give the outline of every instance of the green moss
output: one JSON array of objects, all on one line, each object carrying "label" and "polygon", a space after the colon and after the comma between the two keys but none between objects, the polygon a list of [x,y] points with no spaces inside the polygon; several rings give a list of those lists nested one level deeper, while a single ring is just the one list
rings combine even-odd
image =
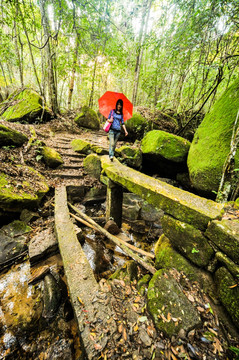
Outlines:
[{"label": "green moss", "polygon": [[28,139],[25,135],[15,130],[9,128],[5,126],[0,124],[0,146],[12,145],[19,146],[23,145]]},{"label": "green moss", "polygon": [[142,154],[140,149],[139,148],[131,147],[126,145],[122,145],[119,149],[116,149],[116,152],[119,156],[122,163],[128,166],[139,169],[142,165]]},{"label": "green moss", "polygon": [[109,280],[118,279],[123,280],[128,283],[134,280],[137,280],[138,273],[137,264],[133,261],[127,261],[122,267],[112,274],[109,278]]},{"label": "green moss", "polygon": [[[25,89],[25,90],[14,96],[13,96],[15,105],[9,106],[7,110],[2,114],[2,118],[5,120],[15,122],[13,121],[24,120],[28,121],[35,118],[36,116],[40,115],[43,109],[42,104],[43,101],[41,97],[34,91],[29,89]],[[44,111],[49,111],[46,107]]]},{"label": "green moss", "polygon": [[[222,96],[215,104],[212,110],[205,117],[195,134],[188,156],[188,166],[191,180],[195,188],[208,192],[217,191],[220,181],[224,162],[230,150],[230,144],[233,126],[236,118],[238,109],[239,87],[239,80],[237,80]],[[239,168],[239,151],[238,149],[235,158],[235,168]]]},{"label": "green moss", "polygon": [[145,292],[146,288],[148,284],[151,279],[151,276],[148,274],[145,275],[139,280],[137,284],[137,288],[141,295],[143,295]]},{"label": "green moss", "polygon": [[42,152],[43,158],[45,162],[49,167],[54,168],[64,163],[61,156],[57,151],[52,148],[45,146],[42,148]]},{"label": "green moss", "polygon": [[188,224],[175,219],[169,216],[165,215],[161,220],[164,233],[170,240],[173,246],[181,253],[187,258],[199,267],[203,267],[207,266],[214,253],[213,249],[209,244],[207,240],[200,231],[191,225]]},{"label": "green moss", "polygon": [[76,139],[72,141],[71,144],[73,150],[80,153],[87,154],[89,153],[91,148],[91,144],[83,140],[77,139]]},{"label": "green moss", "polygon": [[175,135],[168,133],[164,131],[156,130],[152,130],[146,134],[142,141],[141,147],[143,154],[149,154],[158,155],[163,158],[172,161],[177,162],[182,162],[186,160],[187,156],[190,146],[190,142],[185,139]]},{"label": "green moss", "polygon": [[91,176],[95,178],[100,179],[101,169],[101,162],[99,156],[95,154],[90,154],[84,159],[83,164],[85,171]]},{"label": "green moss", "polygon": [[133,169],[124,166],[116,160],[112,163],[110,161],[107,156],[101,156],[102,168],[106,174],[110,179],[118,184],[120,184],[131,192],[136,194],[153,206],[161,209],[167,213],[198,228],[204,230],[210,220],[220,216],[223,205],[200,197],[172,186],[166,183],[145,175]]},{"label": "green moss", "polygon": [[148,123],[146,119],[140,114],[138,113],[134,113],[132,117],[132,118],[127,121],[126,125],[129,135],[130,138],[138,139],[142,138],[143,135],[145,130],[147,129],[149,124]]},{"label": "green moss", "polygon": [[84,127],[95,130],[99,130],[100,126],[100,122],[96,112],[87,106],[83,106],[81,113],[74,119],[78,126]]},{"label": "green moss", "polygon": [[18,165],[19,168],[22,167],[25,177],[34,178],[34,183],[24,181],[20,183],[4,173],[0,173],[0,208],[6,211],[20,211],[24,208],[31,208],[37,205],[41,199],[49,190],[49,188],[45,181],[44,177],[35,170],[29,167],[25,166]]},{"label": "green moss", "polygon": [[237,286],[230,288],[237,283],[237,279],[234,278],[226,268],[222,267],[215,272],[215,276],[218,287],[218,290],[220,299],[227,310],[231,316],[231,317],[233,321],[239,329],[239,301],[238,303],[239,295],[239,287]]}]

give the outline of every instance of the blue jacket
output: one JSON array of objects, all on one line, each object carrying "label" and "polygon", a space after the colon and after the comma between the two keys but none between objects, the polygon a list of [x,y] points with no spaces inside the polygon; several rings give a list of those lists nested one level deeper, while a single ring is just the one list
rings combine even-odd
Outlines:
[{"label": "blue jacket", "polygon": [[114,130],[120,131],[121,129],[121,123],[122,125],[124,124],[123,115],[119,114],[118,114],[113,110],[111,110],[109,115],[108,118],[109,120],[113,114],[113,122],[111,126],[111,129]]}]

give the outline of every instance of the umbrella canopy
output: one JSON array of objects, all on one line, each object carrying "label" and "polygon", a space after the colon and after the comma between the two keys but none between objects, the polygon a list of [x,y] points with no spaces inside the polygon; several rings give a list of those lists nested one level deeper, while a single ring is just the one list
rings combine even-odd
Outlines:
[{"label": "umbrella canopy", "polygon": [[110,91],[108,91],[98,100],[99,106],[99,110],[101,114],[107,118],[108,118],[110,111],[115,108],[117,100],[122,99],[123,103],[123,117],[125,121],[131,118],[133,113],[133,105],[123,93],[114,92]]}]

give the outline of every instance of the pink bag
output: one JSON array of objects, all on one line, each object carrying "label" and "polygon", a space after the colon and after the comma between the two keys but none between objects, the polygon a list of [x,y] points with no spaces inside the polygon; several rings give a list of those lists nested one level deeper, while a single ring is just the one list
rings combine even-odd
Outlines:
[{"label": "pink bag", "polygon": [[104,131],[108,133],[110,129],[111,125],[110,121],[109,123],[108,121],[109,120],[107,120],[104,125],[103,128]]}]

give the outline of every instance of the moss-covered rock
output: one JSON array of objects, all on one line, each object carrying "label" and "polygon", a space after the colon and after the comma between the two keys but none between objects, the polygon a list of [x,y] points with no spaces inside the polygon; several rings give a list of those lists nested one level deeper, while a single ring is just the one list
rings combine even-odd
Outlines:
[{"label": "moss-covered rock", "polygon": [[140,149],[139,148],[135,148],[125,145],[124,145],[118,149],[116,149],[116,153],[118,154],[120,158],[119,160],[124,164],[133,168],[140,169],[142,165],[142,154]]},{"label": "moss-covered rock", "polygon": [[170,337],[174,335],[177,335],[181,328],[187,332],[201,324],[201,320],[196,310],[184,294],[176,281],[169,272],[166,273],[162,270],[158,270],[154,275],[149,284],[147,295],[148,309],[153,318],[155,325],[159,331],[163,331],[165,335]]},{"label": "moss-covered rock", "polygon": [[163,131],[157,130],[152,130],[146,134],[142,141],[141,147],[143,155],[147,155],[158,156],[159,159],[163,159],[171,161],[178,163],[185,162],[187,157],[188,152],[190,147],[190,142],[180,137]]},{"label": "moss-covered rock", "polygon": [[183,256],[174,249],[171,244],[168,238],[163,234],[159,239],[155,245],[155,265],[156,269],[175,269],[180,272],[182,271],[191,281],[197,281],[206,293],[213,299],[215,299],[215,286],[212,278],[208,272],[204,270],[199,268],[191,263]]},{"label": "moss-covered rock", "polygon": [[12,129],[1,124],[0,125],[0,146],[6,146],[10,145],[19,146],[23,145],[28,140],[27,136],[20,132]]},{"label": "moss-covered rock", "polygon": [[138,290],[141,295],[144,295],[145,292],[148,284],[151,279],[151,276],[148,274],[145,275],[139,280],[137,284],[137,288]]},{"label": "moss-covered rock", "polygon": [[217,252],[216,255],[216,259],[227,268],[232,275],[236,277],[239,277],[239,266],[237,265],[229,258],[223,253],[221,252]]},{"label": "moss-covered rock", "polygon": [[88,175],[89,175],[97,179],[100,179],[101,169],[101,161],[99,156],[95,154],[90,154],[84,159],[83,163],[84,169]]},{"label": "moss-covered rock", "polygon": [[126,125],[128,133],[128,137],[133,140],[139,139],[143,139],[142,138],[146,129],[148,129],[149,125],[149,122],[140,114],[136,112],[135,112],[132,117],[132,118],[127,121]]},{"label": "moss-covered rock", "polygon": [[217,220],[211,221],[205,234],[214,244],[232,259],[239,265],[239,221],[235,220],[231,221],[231,220],[224,219],[220,221]]},{"label": "moss-covered rock", "polygon": [[187,258],[199,267],[203,267],[207,266],[214,253],[214,251],[209,244],[207,240],[200,231],[191,225],[188,224],[175,219],[169,216],[165,215],[161,220],[164,232],[164,234],[168,237],[174,248],[175,248]]},{"label": "moss-covered rock", "polygon": [[45,146],[42,149],[42,153],[44,161],[50,168],[55,168],[63,164],[64,162],[61,156],[55,149]]},{"label": "moss-covered rock", "polygon": [[[238,109],[239,87],[239,80],[237,80],[222,96],[215,104],[212,110],[205,117],[195,134],[188,156],[188,165],[191,182],[196,189],[206,192],[218,191],[223,165],[227,156],[230,151],[230,144],[233,127],[237,114]],[[235,158],[235,168],[239,168],[239,150],[238,148]]]},{"label": "moss-covered rock", "polygon": [[82,110],[81,108],[81,112],[74,120],[77,124],[78,126],[83,127],[84,127],[95,130],[99,130],[100,126],[100,122],[96,112],[88,107],[89,106],[83,106]]},{"label": "moss-covered rock", "polygon": [[33,208],[37,206],[42,198],[49,190],[49,188],[44,177],[39,173],[35,170],[29,167],[25,166],[17,165],[17,171],[20,170],[23,176],[21,182],[13,176],[4,173],[0,173],[0,208],[6,211],[15,212],[21,212],[25,208]]},{"label": "moss-covered rock", "polygon": [[2,119],[12,122],[17,122],[15,121],[31,123],[38,119],[48,120],[52,116],[51,112],[47,106],[43,105],[43,100],[41,96],[36,92],[30,89],[26,89],[18,93],[12,95],[4,104],[9,107],[7,109],[1,116]]},{"label": "moss-covered rock", "polygon": [[221,301],[226,308],[236,326],[239,328],[239,300],[238,302],[239,296],[239,286],[231,287],[237,283],[237,281],[225,267],[220,267],[215,274],[215,278],[217,283],[219,295],[219,297]]},{"label": "moss-covered rock", "polygon": [[99,155],[104,155],[108,154],[108,149],[106,149],[96,145],[91,145],[91,147],[92,151]]},{"label": "moss-covered rock", "polygon": [[125,282],[129,283],[134,280],[137,280],[138,278],[138,273],[137,264],[133,261],[128,261],[120,268],[109,277],[109,279],[113,280],[114,279],[124,280]]},{"label": "moss-covered rock", "polygon": [[89,154],[91,151],[91,144],[88,142],[80,139],[76,139],[71,142],[72,149],[76,152],[84,154]]}]

